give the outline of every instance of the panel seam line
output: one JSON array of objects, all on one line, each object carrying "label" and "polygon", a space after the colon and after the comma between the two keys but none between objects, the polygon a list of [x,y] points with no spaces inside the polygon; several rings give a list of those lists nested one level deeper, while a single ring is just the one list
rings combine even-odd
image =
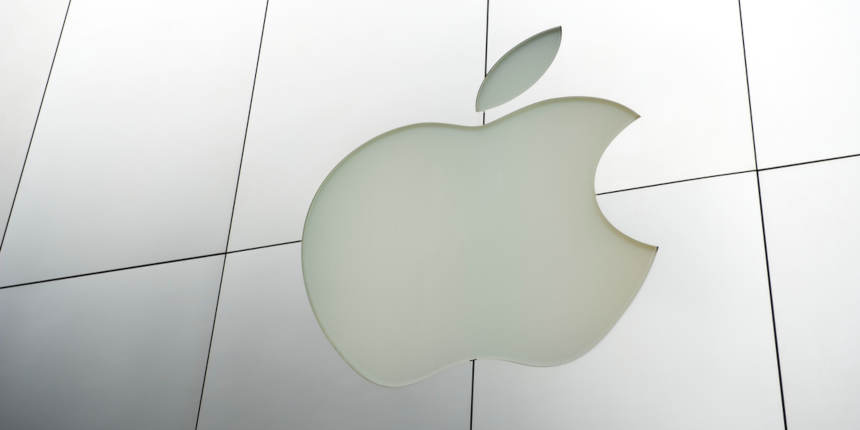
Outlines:
[{"label": "panel seam line", "polygon": [[237,174],[226,240],[223,255],[222,265],[210,331],[210,335],[199,396],[195,421],[195,430],[197,429],[199,425],[209,365],[211,356],[218,311],[225,272],[237,200],[246,145],[258,75],[268,10],[269,0],[266,0],[262,22],[249,103],[248,106]]},{"label": "panel seam line", "polygon": [[48,72],[38,108],[25,153],[12,199],[0,242],[0,253],[2,251],[8,229],[21,184],[24,172],[30,153],[35,133],[39,120],[51,77],[65,27],[72,0],[69,0],[66,8]]},{"label": "panel seam line", "polygon": [[748,64],[741,1],[742,0],[738,0],[738,5],[740,33],[742,44],[742,48],[750,124],[750,130],[754,157],[758,202],[760,213],[760,217],[765,265],[768,287],[770,309],[774,343],[774,348],[779,388],[783,425],[784,429],[788,430],[784,390],[778,339],[778,334],[776,325],[775,312],[772,283],[767,242],[761,183],[760,182],[760,170],[758,166],[756,141],[752,106]]}]

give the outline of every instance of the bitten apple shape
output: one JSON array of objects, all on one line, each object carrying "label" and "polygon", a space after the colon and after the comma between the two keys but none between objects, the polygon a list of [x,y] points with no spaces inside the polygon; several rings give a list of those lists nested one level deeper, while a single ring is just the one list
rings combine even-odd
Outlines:
[{"label": "bitten apple shape", "polygon": [[585,97],[567,97],[538,102],[481,127],[429,123],[412,125],[387,132],[362,145],[336,166],[319,188],[306,218],[302,246],[302,265],[308,297],[321,328],[345,361],[363,377],[385,386],[407,385],[454,363],[475,359],[497,359],[537,366],[550,366],[569,362],[591,349],[619,319],[644,281],[657,249],[636,241],[617,231],[602,215],[594,195],[594,176],[600,157],[617,134],[638,117],[633,111],[612,101]]}]

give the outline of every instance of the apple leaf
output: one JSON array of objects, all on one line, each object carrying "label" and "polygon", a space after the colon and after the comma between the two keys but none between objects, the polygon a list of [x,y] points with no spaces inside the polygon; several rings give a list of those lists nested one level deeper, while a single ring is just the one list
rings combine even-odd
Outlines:
[{"label": "apple leaf", "polygon": [[562,30],[560,26],[539,33],[527,39],[516,46],[503,55],[487,74],[482,83],[476,98],[476,111],[480,112],[502,104],[521,94],[535,83],[546,71],[556,56],[561,42]]}]

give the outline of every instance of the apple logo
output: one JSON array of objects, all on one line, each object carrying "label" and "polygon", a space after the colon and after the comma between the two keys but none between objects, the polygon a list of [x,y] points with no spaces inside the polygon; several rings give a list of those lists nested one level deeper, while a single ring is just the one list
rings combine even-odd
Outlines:
[{"label": "apple logo", "polygon": [[[620,233],[604,217],[597,204],[594,189],[594,174],[603,151],[619,133],[639,115],[615,102],[591,97],[565,97],[538,102],[480,127],[423,122],[389,131],[358,147],[333,169],[316,192],[305,221],[302,245],[302,265],[307,294],[320,327],[341,356],[358,374],[382,386],[408,385],[450,365],[472,359],[497,359],[535,366],[551,366],[570,362],[589,350],[606,335],[631,302],[649,271],[657,249]],[[560,26],[535,35],[511,50],[489,71],[478,93],[476,107],[479,112],[513,99],[540,78],[554,59],[562,38]]]}]

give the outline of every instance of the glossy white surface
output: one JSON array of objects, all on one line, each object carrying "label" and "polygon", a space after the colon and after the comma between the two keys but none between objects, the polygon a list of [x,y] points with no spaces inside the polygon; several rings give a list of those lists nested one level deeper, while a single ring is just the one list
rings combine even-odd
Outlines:
[{"label": "glossy white surface", "polygon": [[553,368],[533,368],[480,359],[476,368],[475,405],[475,429],[509,429],[538,428],[546,430],[580,428],[621,429],[639,428],[650,429],[679,428],[716,429],[782,429],[782,419],[754,173],[599,196],[600,207],[617,226],[639,240],[661,243],[653,268],[634,301],[610,333],[594,349],[573,363]]},{"label": "glossy white surface", "polygon": [[5,225],[45,85],[65,12],[68,0],[33,1],[23,0],[6,0],[0,7],[0,235]]},{"label": "glossy white surface", "polygon": [[860,3],[849,0],[800,1],[744,0],[742,3],[753,112],[760,168],[860,153],[860,131],[855,122],[860,115],[860,53],[860,33],[856,30],[860,17]]},{"label": "glossy white surface", "polygon": [[[0,285],[197,255],[224,250],[265,1],[159,0],[134,4],[101,0],[73,0],[7,241],[0,253]],[[602,196],[604,210],[645,239],[658,236],[671,239],[659,252],[655,272],[618,325],[596,349],[568,366],[540,369],[489,361],[478,361],[474,429],[675,428],[782,429],[754,181],[747,175]],[[479,125],[473,106],[484,68],[485,2],[301,1],[271,0],[231,244],[233,249],[298,239],[311,195],[331,168],[352,149],[382,132],[422,120]],[[564,26],[560,55],[537,84],[512,102],[491,110],[487,120],[540,99],[573,95],[599,96],[622,102],[643,115],[606,154],[597,178],[598,191],[753,168],[737,2],[490,0],[489,66],[523,38],[556,25]],[[0,290],[0,428],[193,428],[221,260],[217,258]],[[386,391],[359,378],[333,351],[310,315],[298,283],[297,248],[231,255],[201,428],[468,428],[469,367],[456,367],[407,388]],[[762,178],[790,430],[860,428],[857,319],[858,160],[854,159],[764,172]],[[813,2],[742,0],[759,163],[764,167],[860,152],[857,16],[860,6],[846,0]],[[66,0],[0,0],[0,222],[6,217],[60,28]]]},{"label": "glossy white surface", "polygon": [[856,333],[860,323],[860,270],[857,263],[860,252],[860,200],[860,157],[826,163],[770,171],[762,173],[762,185],[774,299],[789,428],[799,430],[860,428],[860,415],[856,406],[860,403],[860,339]]},{"label": "glossy white surface", "polygon": [[324,5],[272,0],[270,6],[230,246],[235,249],[300,239],[305,215],[314,193],[327,174],[347,154],[371,138],[397,127],[419,122],[444,122],[465,125],[479,125],[482,116],[474,111],[476,93],[483,78],[485,3],[450,0],[423,2],[402,2],[387,0],[329,2]]},{"label": "glossy white surface", "polygon": [[363,429],[447,429],[468,428],[471,366],[467,363],[456,365],[417,384],[398,389],[385,388],[360,378],[341,358],[324,337],[309,306],[301,274],[300,245],[296,244],[232,254],[228,257],[202,408],[199,429]]},{"label": "glossy white surface", "polygon": [[208,258],[0,290],[0,427],[7,429],[66,429],[70,430],[115,429],[193,429],[195,420],[222,260],[219,256]]},{"label": "glossy white surface", "polygon": [[681,0],[665,0],[642,2],[619,0],[576,2],[565,0],[493,0],[490,5],[489,28],[489,66],[520,41],[536,32],[559,25],[563,27],[561,47],[554,63],[537,84],[513,101],[487,112],[488,120],[543,99],[567,96],[589,96],[611,99],[629,107],[642,116],[607,151],[596,176],[596,189],[600,192],[668,181],[750,169],[754,166],[737,4],[733,2],[692,2]]},{"label": "glossy white surface", "polygon": [[23,179],[0,258],[0,285],[30,281],[217,252],[224,249],[262,22],[264,1],[235,2],[229,1],[160,0],[138,4],[100,0],[80,0],[72,4]]}]

